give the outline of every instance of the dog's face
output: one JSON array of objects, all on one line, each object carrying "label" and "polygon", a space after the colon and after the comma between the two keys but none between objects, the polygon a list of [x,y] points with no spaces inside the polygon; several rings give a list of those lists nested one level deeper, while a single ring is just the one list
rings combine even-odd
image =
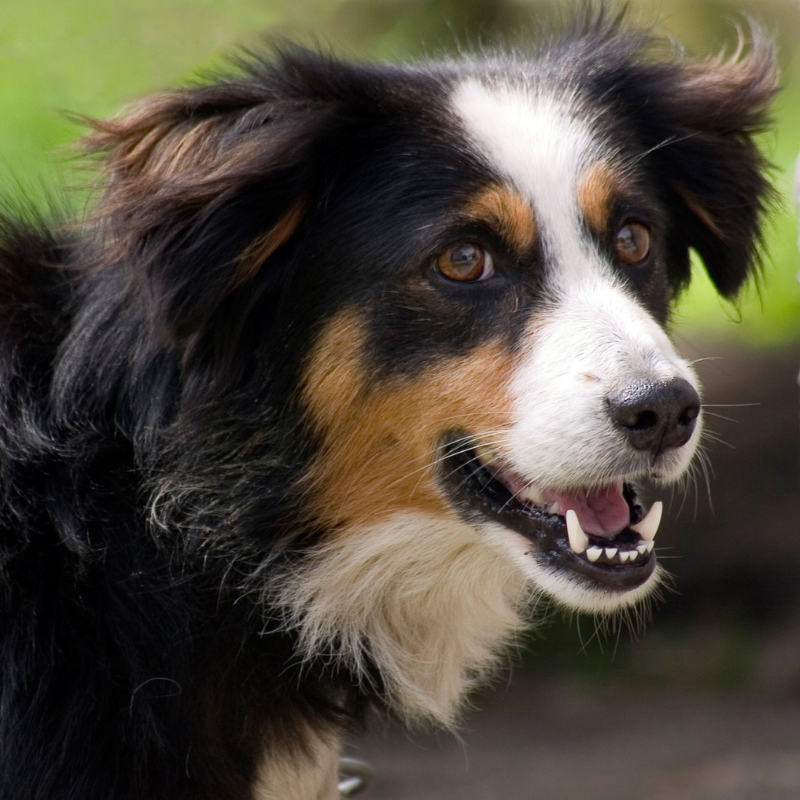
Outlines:
[{"label": "dog's face", "polygon": [[[424,519],[470,525],[474,533],[513,560],[535,585],[568,605],[585,610],[607,610],[636,601],[657,581],[652,539],[658,524],[637,525],[643,516],[633,488],[643,479],[672,482],[686,471],[701,435],[700,404],[695,377],[661,330],[671,295],[669,248],[672,222],[662,186],[654,185],[635,150],[626,150],[579,99],[563,100],[548,88],[469,77],[455,83],[446,108],[458,137],[438,141],[435,160],[415,155],[413,164],[373,163],[374,189],[367,206],[334,211],[330,225],[346,231],[344,252],[325,246],[335,272],[348,272],[348,295],[320,331],[304,372],[304,402],[324,445],[314,467],[314,510],[337,535],[378,524],[392,531],[413,514],[424,537]],[[342,278],[332,273],[321,280],[339,286]],[[422,140],[414,148],[416,155],[433,148]]]},{"label": "dog's face", "polygon": [[[293,525],[304,532],[305,557],[270,590],[298,630],[307,657],[334,652],[357,670],[375,667],[402,710],[448,720],[465,686],[493,660],[496,650],[520,624],[517,611],[531,590],[581,610],[607,612],[641,600],[659,580],[653,543],[662,508],[658,501],[648,511],[636,490],[643,481],[666,485],[686,474],[701,437],[702,416],[697,379],[663,332],[671,303],[689,278],[689,250],[696,249],[721,294],[733,296],[748,274],[767,186],[752,138],[774,89],[771,50],[760,39],[746,61],[660,64],[642,56],[643,40],[602,23],[533,59],[473,61],[415,68],[348,66],[300,53],[255,69],[249,81],[195,90],[145,104],[126,120],[100,124],[92,146],[108,152],[112,177],[102,211],[111,218],[113,248],[134,251],[145,281],[161,287],[152,319],[182,350],[186,386],[200,386],[239,363],[236,391],[271,406],[304,454],[293,477]],[[259,477],[232,454],[227,468],[249,482]]]}]

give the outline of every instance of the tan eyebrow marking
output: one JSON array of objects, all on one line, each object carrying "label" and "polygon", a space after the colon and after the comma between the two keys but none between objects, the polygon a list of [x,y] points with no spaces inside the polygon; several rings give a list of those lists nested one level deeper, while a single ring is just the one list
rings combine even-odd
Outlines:
[{"label": "tan eyebrow marking", "polygon": [[484,189],[472,197],[465,205],[465,211],[468,218],[485,223],[494,229],[517,249],[523,251],[531,248],[535,240],[537,229],[534,213],[529,203],[515,191],[505,186],[495,185]]},{"label": "tan eyebrow marking", "polygon": [[594,231],[599,234],[605,234],[607,230],[610,216],[613,208],[613,199],[618,192],[622,182],[620,174],[609,161],[600,161],[593,164],[585,171],[580,180],[578,188],[578,199],[586,219]]}]

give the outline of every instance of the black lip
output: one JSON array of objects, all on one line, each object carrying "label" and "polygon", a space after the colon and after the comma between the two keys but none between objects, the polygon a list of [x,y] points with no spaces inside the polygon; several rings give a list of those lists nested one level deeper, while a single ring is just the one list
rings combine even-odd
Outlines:
[{"label": "black lip", "polygon": [[[464,436],[453,434],[445,440],[443,447],[444,455],[440,472],[440,482],[449,499],[466,520],[473,523],[491,520],[527,538],[534,546],[535,557],[543,566],[580,576],[591,588],[624,592],[640,587],[654,573],[656,558],[653,552],[638,557],[636,561],[625,564],[590,562],[586,556],[572,551],[569,545],[564,517],[521,503],[479,458],[474,445],[465,444]],[[627,528],[612,539],[590,539],[590,544],[606,547],[616,542],[629,544],[639,539],[638,533]],[[633,522],[641,518],[643,509],[637,504],[636,491],[626,483],[623,494],[631,509]]]}]

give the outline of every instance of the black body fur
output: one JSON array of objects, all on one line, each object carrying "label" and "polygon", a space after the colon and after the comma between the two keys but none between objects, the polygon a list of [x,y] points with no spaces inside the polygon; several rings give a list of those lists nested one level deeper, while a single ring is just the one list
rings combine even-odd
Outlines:
[{"label": "black body fur", "polygon": [[[497,331],[462,324],[448,309],[475,301],[455,294],[442,301],[415,294],[411,274],[438,246],[452,203],[485,181],[487,167],[471,159],[445,109],[447,91],[461,74],[510,70],[511,59],[414,68],[346,64],[294,50],[274,60],[249,62],[242,76],[146,101],[124,119],[95,123],[88,149],[103,153],[108,183],[86,226],[4,221],[0,261],[0,800],[248,800],[259,765],[273,747],[302,749],[304,727],[330,729],[358,725],[370,708],[383,708],[379,675],[370,687],[323,660],[298,667],[292,633],[270,603],[270,587],[290,574],[325,532],[303,522],[303,475],[316,450],[296,395],[304,357],[320,324],[346,301],[357,300],[370,324],[369,358],[377,376],[414,372],[449,351],[466,350]],[[673,140],[647,161],[673,223],[672,294],[688,282],[688,248],[697,247],[720,291],[732,296],[745,278],[767,186],[751,139],[772,93],[772,63],[766,50],[745,85],[705,83],[680,62],[657,63],[641,55],[644,40],[599,22],[547,55],[520,62],[523,70],[550,72],[552,81],[580,87],[607,123],[641,153]],[[292,236],[242,278],[243,253],[298,201],[305,210]],[[709,232],[672,188],[678,180],[730,236]],[[480,308],[475,311],[514,339],[513,322]]]}]

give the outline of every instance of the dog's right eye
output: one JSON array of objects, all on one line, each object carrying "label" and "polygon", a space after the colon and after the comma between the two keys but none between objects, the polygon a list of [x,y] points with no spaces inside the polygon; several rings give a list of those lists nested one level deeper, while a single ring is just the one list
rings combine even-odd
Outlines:
[{"label": "dog's right eye", "polygon": [[478,244],[469,242],[462,242],[449,247],[436,258],[436,268],[439,273],[450,280],[461,282],[472,282],[486,280],[494,274],[494,265],[490,254]]},{"label": "dog's right eye", "polygon": [[632,221],[627,223],[617,232],[615,246],[617,257],[626,264],[634,266],[643,262],[649,254],[651,238],[650,229],[642,223]]}]

